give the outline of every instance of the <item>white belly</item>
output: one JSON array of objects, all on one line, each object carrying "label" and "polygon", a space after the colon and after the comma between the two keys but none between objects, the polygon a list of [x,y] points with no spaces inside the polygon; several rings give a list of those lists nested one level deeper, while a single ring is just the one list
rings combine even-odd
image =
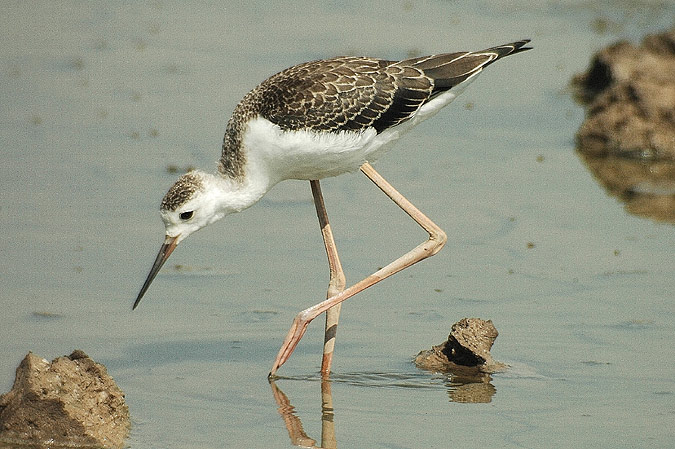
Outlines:
[{"label": "white belly", "polygon": [[246,149],[247,161],[264,166],[268,174],[278,182],[285,179],[296,179],[307,180],[320,179],[358,170],[364,162],[374,160],[372,156],[379,145],[373,145],[377,133],[373,128],[360,132],[341,132],[283,131],[276,125],[261,117],[250,120],[243,142]]}]

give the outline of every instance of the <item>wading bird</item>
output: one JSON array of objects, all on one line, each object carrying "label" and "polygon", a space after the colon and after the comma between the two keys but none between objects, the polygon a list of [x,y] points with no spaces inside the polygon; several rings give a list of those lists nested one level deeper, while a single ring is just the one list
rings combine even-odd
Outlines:
[{"label": "wading bird", "polygon": [[[310,181],[329,261],[330,277],[327,299],[302,311],[296,316],[272,367],[270,377],[288,359],[302,337],[309,323],[321,313],[328,311],[322,373],[328,374],[340,303],[362,290],[438,252],[446,242],[446,234],[375,171],[371,163],[379,158],[401,134],[433,115],[453,100],[488,65],[503,57],[530,49],[525,46],[530,40],[522,40],[480,51],[449,53],[392,61],[363,57],[340,57],[299,64],[270,77],[247,94],[236,107],[226,127],[221,156],[216,174],[192,171],[180,176],[161,201],[160,212],[166,228],[165,240],[133,306],[135,310],[158,272],[179,243],[192,233],[232,213],[241,211],[253,205],[276,184],[283,180],[296,179]],[[428,239],[407,253],[347,289],[321,194],[319,180],[357,170],[362,172],[429,234]]]}]

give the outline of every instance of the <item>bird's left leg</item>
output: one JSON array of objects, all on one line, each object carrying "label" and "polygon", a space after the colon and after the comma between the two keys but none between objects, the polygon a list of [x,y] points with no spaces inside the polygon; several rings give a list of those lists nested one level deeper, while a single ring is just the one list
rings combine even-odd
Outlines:
[{"label": "bird's left leg", "polygon": [[[331,298],[344,290],[346,281],[344,273],[341,265],[328,218],[319,182],[318,180],[312,180],[310,183],[319,222],[329,265],[330,278],[326,297]],[[336,335],[341,306],[341,302],[326,311],[326,317],[325,332],[321,372],[323,376],[329,375],[333,356]]]},{"label": "bird's left leg", "polygon": [[379,175],[369,163],[364,163],[361,167],[361,171],[429,234],[429,238],[405,254],[364,279],[332,297],[301,312],[296,316],[276,358],[269,376],[274,376],[277,370],[290,356],[305,332],[308,325],[312,320],[325,311],[384,279],[420,261],[437,253],[444,245],[447,240],[446,233],[420,211],[383,178]]}]

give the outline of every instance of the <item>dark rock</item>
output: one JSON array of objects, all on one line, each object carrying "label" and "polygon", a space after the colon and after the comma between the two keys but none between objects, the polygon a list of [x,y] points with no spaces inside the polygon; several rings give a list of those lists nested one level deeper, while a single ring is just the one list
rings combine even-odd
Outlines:
[{"label": "dark rock", "polygon": [[30,445],[37,447],[53,447],[64,446],[73,447],[122,448],[130,427],[128,410],[123,393],[108,374],[104,366],[95,362],[79,349],[69,356],[56,358],[51,363],[31,353],[26,356],[17,368],[15,381],[12,390],[0,397],[0,443]]}]

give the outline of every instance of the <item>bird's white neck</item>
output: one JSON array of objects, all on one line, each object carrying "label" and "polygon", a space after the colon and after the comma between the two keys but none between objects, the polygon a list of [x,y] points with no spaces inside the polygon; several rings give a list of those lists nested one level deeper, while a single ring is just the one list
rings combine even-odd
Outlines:
[{"label": "bird's white neck", "polygon": [[256,164],[249,161],[246,165],[245,173],[243,177],[239,178],[232,178],[224,175],[218,172],[215,174],[205,174],[206,182],[205,186],[209,196],[215,203],[215,209],[223,216],[246,209],[259,201],[276,183],[270,177],[262,164]]}]

